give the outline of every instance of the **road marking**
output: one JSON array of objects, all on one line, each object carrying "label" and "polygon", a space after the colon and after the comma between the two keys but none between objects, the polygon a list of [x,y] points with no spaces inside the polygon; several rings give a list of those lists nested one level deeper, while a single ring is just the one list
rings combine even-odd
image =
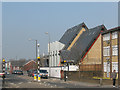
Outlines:
[{"label": "road marking", "polygon": [[13,84],[15,83],[11,83],[9,84]]},{"label": "road marking", "polygon": [[19,88],[19,86],[15,87],[18,88]]},{"label": "road marking", "polygon": [[21,82],[17,84],[22,84],[24,82]]}]

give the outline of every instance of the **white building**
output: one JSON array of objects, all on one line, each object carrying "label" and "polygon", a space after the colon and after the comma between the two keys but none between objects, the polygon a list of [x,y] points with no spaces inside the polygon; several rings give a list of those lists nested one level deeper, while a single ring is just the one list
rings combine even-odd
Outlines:
[{"label": "white building", "polygon": [[[49,67],[53,67],[60,66],[60,56],[58,55],[60,50],[62,50],[65,45],[57,41],[50,43],[50,54]],[[48,53],[49,51],[49,43],[48,45]]]}]

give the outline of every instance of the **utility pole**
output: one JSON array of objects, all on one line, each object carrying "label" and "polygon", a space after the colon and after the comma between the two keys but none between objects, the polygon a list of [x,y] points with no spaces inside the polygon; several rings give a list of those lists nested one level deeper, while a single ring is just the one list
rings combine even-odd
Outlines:
[{"label": "utility pole", "polygon": [[37,59],[37,40],[35,40],[36,42],[36,61]]},{"label": "utility pole", "polygon": [[[49,47],[48,45],[49,51],[49,78],[50,76],[51,69],[50,62],[51,64],[50,57],[50,51],[51,53],[50,49],[50,35],[47,31],[45,34],[47,34],[49,39]],[[51,54],[51,55],[52,55],[53,54]],[[52,60],[52,59],[51,58],[51,60]]]},{"label": "utility pole", "polygon": [[[33,39],[30,38],[29,41],[35,41],[36,45],[36,54],[35,61],[37,61],[37,51],[38,53],[37,48],[38,45],[37,40]],[[33,69],[35,69],[35,65],[33,63]]]}]

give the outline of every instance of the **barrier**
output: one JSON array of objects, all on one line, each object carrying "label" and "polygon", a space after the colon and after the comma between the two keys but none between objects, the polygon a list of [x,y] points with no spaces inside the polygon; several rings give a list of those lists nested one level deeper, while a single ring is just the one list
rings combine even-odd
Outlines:
[{"label": "barrier", "polygon": [[38,80],[37,79],[37,75],[35,73],[34,75],[34,81]]},{"label": "barrier", "polygon": [[42,76],[38,75],[38,82],[41,81],[41,77]]}]

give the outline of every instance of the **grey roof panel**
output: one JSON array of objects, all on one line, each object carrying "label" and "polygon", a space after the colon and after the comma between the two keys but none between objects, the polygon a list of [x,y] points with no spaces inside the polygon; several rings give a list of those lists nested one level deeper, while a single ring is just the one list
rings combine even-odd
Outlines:
[{"label": "grey roof panel", "polygon": [[75,64],[76,62],[77,64],[78,60],[81,60],[90,47],[96,39],[101,32],[102,27],[105,27],[102,25],[100,26],[98,26],[94,28],[88,30],[82,33],[78,40],[76,42],[73,46],[70,51],[66,50],[67,51],[63,50],[65,51],[61,51],[61,55],[63,60],[74,60]]},{"label": "grey roof panel", "polygon": [[80,31],[83,26],[86,28],[84,29],[88,29],[84,23],[82,23],[80,24],[69,29],[68,29],[59,41],[60,42],[64,44],[65,44],[64,50],[65,49],[69,48],[68,47],[74,39],[76,36]]}]

